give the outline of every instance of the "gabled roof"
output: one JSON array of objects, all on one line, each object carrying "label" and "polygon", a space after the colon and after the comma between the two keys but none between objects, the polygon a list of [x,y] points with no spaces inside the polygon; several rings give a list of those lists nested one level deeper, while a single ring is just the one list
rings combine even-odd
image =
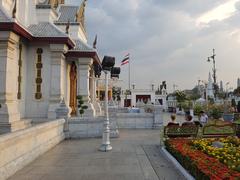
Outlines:
[{"label": "gabled roof", "polygon": [[84,42],[80,39],[75,39],[74,41],[76,45],[72,51],[82,51],[95,52],[96,50],[86,43]]},{"label": "gabled roof", "polygon": [[13,22],[13,18],[9,17],[7,14],[4,10],[4,8],[3,10],[0,6],[0,22]]},{"label": "gabled roof", "polygon": [[101,63],[97,50],[91,47],[91,46],[84,42],[80,39],[76,39],[74,40],[75,44],[75,47],[67,52],[66,55],[66,56],[71,57],[89,57],[94,59],[94,64],[98,64],[100,65]]},{"label": "gabled roof", "polygon": [[27,28],[29,32],[31,32],[32,35],[36,37],[68,37],[68,35],[63,32],[63,31],[53,24],[49,22],[41,22],[37,24],[33,24],[29,26],[27,27],[29,28]]},{"label": "gabled roof", "polygon": [[59,17],[57,21],[55,22],[62,23],[67,23],[68,21],[72,22],[76,22],[76,15],[78,11],[79,7],[77,6],[71,6],[65,5],[61,5],[58,11]]}]

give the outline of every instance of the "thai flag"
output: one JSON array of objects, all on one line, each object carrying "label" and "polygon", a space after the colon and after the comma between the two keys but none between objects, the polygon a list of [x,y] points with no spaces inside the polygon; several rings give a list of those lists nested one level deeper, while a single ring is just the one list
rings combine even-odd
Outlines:
[{"label": "thai flag", "polygon": [[121,62],[121,65],[124,65],[129,63],[130,55],[129,53],[128,53]]}]

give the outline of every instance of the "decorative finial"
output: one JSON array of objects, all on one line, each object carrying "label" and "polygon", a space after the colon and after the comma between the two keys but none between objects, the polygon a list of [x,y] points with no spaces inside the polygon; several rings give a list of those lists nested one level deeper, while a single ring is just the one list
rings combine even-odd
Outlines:
[{"label": "decorative finial", "polygon": [[68,22],[66,26],[66,34],[69,34],[70,22],[69,18],[68,21]]},{"label": "decorative finial", "polygon": [[97,36],[96,34],[95,39],[93,43],[93,48],[96,49],[97,41]]},{"label": "decorative finial", "polygon": [[17,4],[17,0],[15,0],[14,5],[12,12],[12,18],[16,18]]}]

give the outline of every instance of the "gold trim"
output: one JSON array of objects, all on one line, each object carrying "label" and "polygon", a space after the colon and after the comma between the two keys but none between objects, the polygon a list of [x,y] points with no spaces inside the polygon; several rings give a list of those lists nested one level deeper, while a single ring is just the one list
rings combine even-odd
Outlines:
[{"label": "gold trim", "polygon": [[35,77],[36,88],[35,99],[39,100],[40,99],[42,98],[41,86],[42,82],[42,76],[41,78],[42,72],[42,67],[43,69],[42,62],[42,56],[43,50],[40,48],[38,48],[36,52],[37,54],[36,70],[36,79]]}]

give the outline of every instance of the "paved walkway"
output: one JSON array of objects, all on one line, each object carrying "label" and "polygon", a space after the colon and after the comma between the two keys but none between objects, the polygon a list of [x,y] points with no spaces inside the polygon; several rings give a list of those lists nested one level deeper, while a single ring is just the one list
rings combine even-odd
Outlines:
[{"label": "paved walkway", "polygon": [[102,140],[100,139],[66,140],[42,156],[14,175],[10,180],[91,180],[160,180],[170,180],[185,179],[180,176],[178,172],[162,155],[159,148],[159,130],[121,130],[120,135],[121,137],[116,139],[112,139],[113,150],[110,152],[100,152],[97,150]]},{"label": "paved walkway", "polygon": [[101,139],[66,140],[42,156],[37,159],[26,167],[15,174],[10,180],[88,180],[164,180],[180,180],[184,179],[174,167],[171,163],[166,160],[160,151],[159,142],[159,130],[120,130],[120,138],[111,139],[113,150],[110,152],[99,152],[98,149],[101,143]]}]

